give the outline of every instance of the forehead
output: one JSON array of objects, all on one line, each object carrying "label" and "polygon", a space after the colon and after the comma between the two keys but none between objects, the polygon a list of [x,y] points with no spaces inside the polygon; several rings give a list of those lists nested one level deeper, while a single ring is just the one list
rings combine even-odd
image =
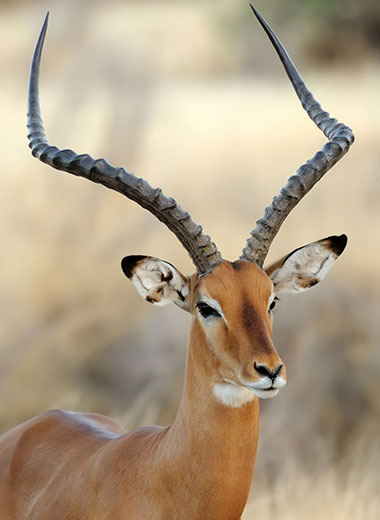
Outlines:
[{"label": "forehead", "polygon": [[268,300],[273,290],[273,285],[271,280],[262,269],[255,264],[250,262],[238,261],[233,263],[225,261],[214,268],[212,272],[200,277],[197,284],[197,291],[200,295],[204,294],[216,299],[223,297],[233,298],[237,297],[243,293],[249,295],[251,300],[262,299]]}]

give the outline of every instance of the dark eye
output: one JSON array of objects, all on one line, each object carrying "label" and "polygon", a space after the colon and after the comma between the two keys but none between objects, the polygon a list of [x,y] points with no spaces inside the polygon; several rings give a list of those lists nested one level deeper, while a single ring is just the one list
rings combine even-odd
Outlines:
[{"label": "dark eye", "polygon": [[211,316],[218,317],[220,317],[220,314],[213,308],[207,304],[203,302],[198,302],[197,307],[199,311],[203,318],[207,318]]},{"label": "dark eye", "polygon": [[276,296],[273,301],[271,303],[269,307],[269,312],[272,312],[274,309],[278,300],[278,299]]}]

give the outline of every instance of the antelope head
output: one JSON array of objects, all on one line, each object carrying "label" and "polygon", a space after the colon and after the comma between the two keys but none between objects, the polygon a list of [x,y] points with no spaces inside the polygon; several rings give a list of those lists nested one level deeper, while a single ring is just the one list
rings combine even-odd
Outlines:
[{"label": "antelope head", "polygon": [[193,315],[192,345],[202,343],[200,349],[208,348],[207,356],[201,351],[202,362],[207,358],[205,369],[211,376],[214,397],[227,406],[238,407],[252,400],[255,395],[261,398],[274,397],[286,383],[286,369],[272,342],[273,311],[279,294],[302,292],[316,285],[325,275],[346,246],[347,238],[343,235],[328,237],[298,249],[264,270],[254,262],[239,260],[232,262],[223,260],[206,272],[186,277],[172,265],[160,259],[142,256],[127,256],[122,261],[122,268],[125,274],[133,283],[141,296],[147,301],[155,305],[164,305],[172,302]]},{"label": "antelope head", "polygon": [[212,379],[212,391],[217,400],[227,406],[238,407],[258,397],[265,398],[274,396],[286,382],[286,369],[272,342],[272,314],[278,295],[285,293],[296,293],[309,289],[322,280],[336,259],[344,250],[347,240],[345,235],[328,237],[297,249],[270,266],[263,267],[270,245],[288,214],[325,173],[347,152],[354,139],[352,131],[323,110],[306,86],[284,47],[259,13],[251,6],[261,25],[270,39],[301,102],[308,115],[328,139],[327,144],[292,176],[267,208],[250,235],[239,259],[233,262],[225,260],[213,242],[180,206],[174,200],[165,196],[160,188],[154,189],[143,179],[139,179],[122,168],[115,168],[103,159],[95,160],[87,154],[79,155],[71,150],[60,150],[47,142],[40,113],[38,90],[39,65],[47,26],[46,18],[33,58],[30,81],[28,122],[30,147],[34,156],[53,167],[100,183],[123,194],[151,212],[175,234],[189,254],[196,268],[196,274],[186,277],[167,261],[147,256],[126,256],[122,262],[122,269],[144,299],[155,305],[164,305],[172,302],[193,315],[193,322],[191,334],[192,356],[199,359],[198,366]]}]

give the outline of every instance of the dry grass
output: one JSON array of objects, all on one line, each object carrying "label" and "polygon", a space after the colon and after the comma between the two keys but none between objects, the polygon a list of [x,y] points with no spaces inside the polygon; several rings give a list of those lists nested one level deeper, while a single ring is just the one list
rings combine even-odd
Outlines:
[{"label": "dry grass", "polygon": [[[170,422],[180,397],[188,320],[178,309],[153,309],[142,302],[122,276],[118,261],[127,253],[151,254],[167,259],[187,273],[193,268],[175,239],[149,215],[114,193],[51,170],[30,158],[25,139],[25,89],[31,51],[47,2],[29,2],[22,10],[11,6],[0,16],[0,30],[8,46],[0,48],[1,97],[2,186],[0,193],[1,279],[0,306],[2,321],[0,333],[0,426],[2,430],[46,408],[56,406],[107,413],[120,418],[129,428],[148,422]],[[260,76],[230,77],[232,54],[227,50],[216,25],[209,23],[211,3],[198,4],[155,2],[146,9],[142,3],[88,2],[55,4],[42,69],[43,110],[50,140],[56,144],[108,158],[113,164],[123,164],[176,198],[213,237],[226,258],[237,258],[255,219],[290,174],[324,142],[303,112],[261,33],[252,52],[263,53],[269,71],[260,64]],[[255,477],[255,491],[244,518],[269,515],[279,518],[379,519],[378,479],[380,422],[380,404],[377,396],[380,370],[379,283],[380,278],[378,141],[380,117],[377,99],[380,88],[379,66],[368,57],[359,69],[309,70],[305,75],[312,90],[328,109],[353,127],[358,140],[347,158],[337,165],[289,217],[273,247],[272,259],[302,244],[335,233],[347,232],[350,245],[324,284],[303,297],[281,301],[274,338],[289,370],[289,385],[279,398],[263,405],[261,442]]]},{"label": "dry grass", "polygon": [[269,515],[282,520],[290,520],[306,518],[314,520],[375,520],[379,518],[380,512],[380,502],[377,495],[378,485],[378,467],[380,459],[380,447],[378,442],[375,446],[361,446],[359,452],[354,454],[341,465],[335,466],[331,463],[318,472],[307,473],[297,465],[286,465],[274,484],[255,489],[252,499],[246,509],[243,520],[248,520]]}]

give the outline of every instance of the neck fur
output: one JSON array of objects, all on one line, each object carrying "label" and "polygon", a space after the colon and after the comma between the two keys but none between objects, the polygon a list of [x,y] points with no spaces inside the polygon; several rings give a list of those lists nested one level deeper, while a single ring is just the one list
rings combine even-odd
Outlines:
[{"label": "neck fur", "polygon": [[257,448],[259,424],[259,410],[257,397],[239,407],[226,406],[215,395],[215,358],[206,345],[203,331],[196,319],[192,326],[187,362],[184,391],[180,407],[174,422],[167,432],[164,442],[167,446],[169,457],[177,461],[182,490],[188,486],[192,491],[190,499],[196,497],[197,503],[193,512],[198,508],[200,516],[194,514],[194,518],[205,518],[221,520],[225,518],[229,520],[240,518],[247,500],[253,474]]}]

